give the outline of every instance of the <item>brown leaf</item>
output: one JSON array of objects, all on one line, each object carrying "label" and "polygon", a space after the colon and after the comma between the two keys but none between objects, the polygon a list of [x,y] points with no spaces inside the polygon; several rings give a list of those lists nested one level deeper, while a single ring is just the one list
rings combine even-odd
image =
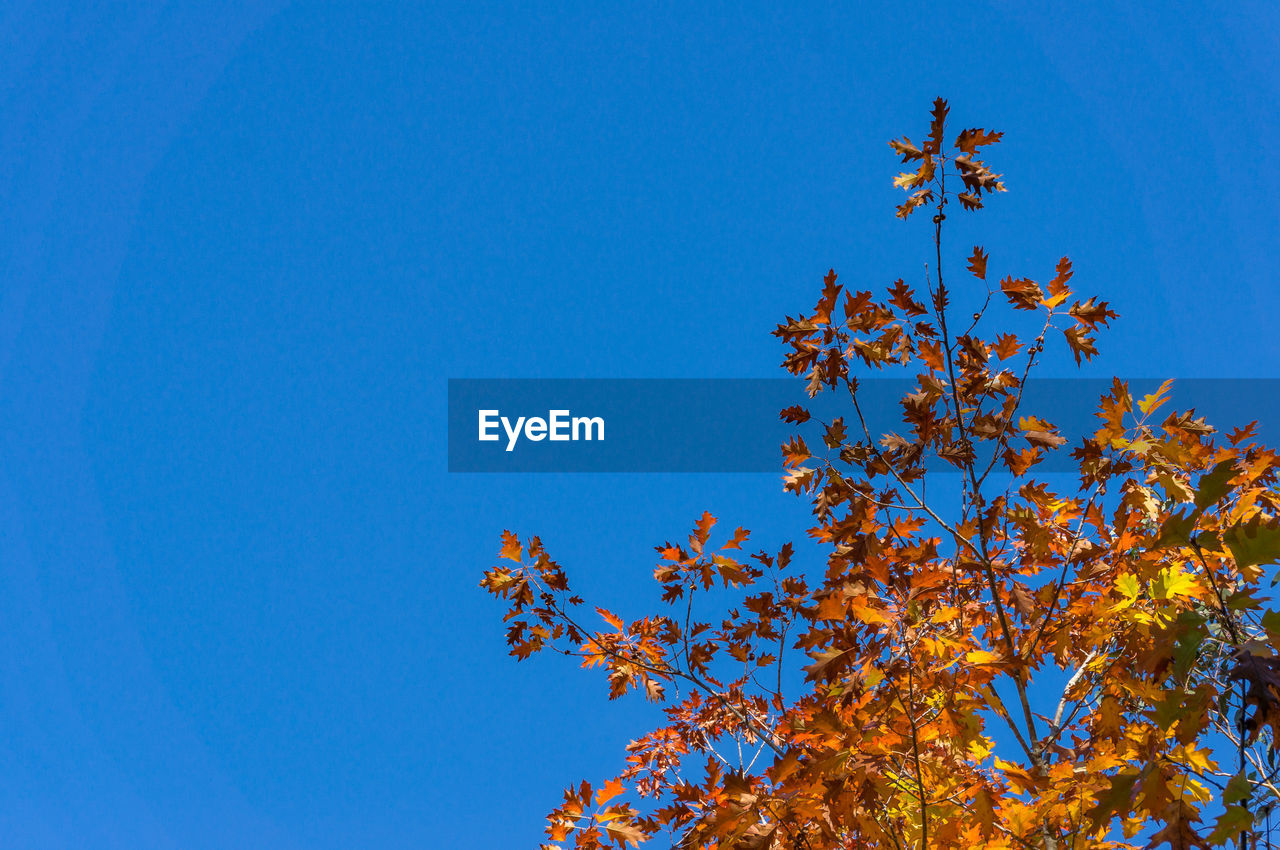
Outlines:
[{"label": "brown leaf", "polygon": [[985,280],[988,257],[982,247],[975,246],[969,261],[968,270],[979,279]]},{"label": "brown leaf", "polygon": [[1034,446],[1049,449],[1056,448],[1066,444],[1067,442],[1066,438],[1053,433],[1037,430],[1028,430],[1023,433],[1024,437]]},{"label": "brown leaf", "polygon": [[929,137],[923,149],[926,154],[939,154],[942,148],[945,120],[949,111],[947,101],[940,97],[935,99],[932,114]]},{"label": "brown leaf", "polygon": [[1027,586],[1015,580],[1010,581],[1010,594],[1015,610],[1025,618],[1030,618],[1036,608],[1034,596]]},{"label": "brown leaf", "polygon": [[1044,296],[1044,292],[1036,282],[1026,278],[1015,279],[1007,276],[1001,283],[1001,288],[1011,304],[1017,309],[1028,310],[1036,310]]},{"label": "brown leaf", "polygon": [[974,155],[979,147],[999,142],[1003,136],[1003,132],[988,132],[980,128],[962,130],[954,143],[954,147],[969,155]]}]

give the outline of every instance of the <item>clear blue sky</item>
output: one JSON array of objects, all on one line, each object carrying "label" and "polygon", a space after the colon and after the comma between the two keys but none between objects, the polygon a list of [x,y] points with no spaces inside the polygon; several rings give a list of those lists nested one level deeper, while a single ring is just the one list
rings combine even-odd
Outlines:
[{"label": "clear blue sky", "polygon": [[1122,315],[1090,374],[1280,377],[1276,328],[1278,16],[1268,3],[1069,4],[1070,11],[1033,12],[1046,4],[746,6],[423,3],[389,5],[256,2],[96,4],[17,1],[0,9],[0,376],[0,843],[21,848],[532,847],[564,784],[614,775],[625,743],[648,718],[643,704],[607,704],[603,682],[549,658],[517,667],[505,654],[498,610],[476,586],[504,527],[540,533],[588,594],[633,614],[647,590],[652,545],[682,533],[704,508],[774,544],[803,529],[803,511],[770,476],[451,476],[445,471],[445,390],[447,377],[774,377],[781,352],[767,331],[785,313],[809,307],[828,267],[869,288],[918,274],[927,233],[893,218],[891,135],[920,133],[933,96],[950,97],[955,122],[1006,130],[992,157],[1011,189],[955,238],[987,245],[995,269],[1046,277],[1061,253],[1074,257],[1077,283],[1110,299]]}]

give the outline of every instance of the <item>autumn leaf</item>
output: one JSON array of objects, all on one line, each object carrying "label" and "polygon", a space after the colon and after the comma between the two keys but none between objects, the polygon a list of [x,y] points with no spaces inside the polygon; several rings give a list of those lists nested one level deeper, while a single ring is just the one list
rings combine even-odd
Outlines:
[{"label": "autumn leaf", "polygon": [[605,830],[613,841],[620,847],[625,843],[634,847],[646,839],[645,833],[633,822],[621,820],[605,823]]},{"label": "autumn leaf", "polygon": [[999,359],[1006,360],[1014,356],[1021,350],[1022,346],[1017,337],[1013,334],[1002,334],[997,340],[994,352]]},{"label": "autumn leaf", "polygon": [[1082,328],[1072,327],[1064,330],[1064,336],[1075,358],[1077,365],[1081,363],[1082,359],[1089,360],[1098,353],[1094,339],[1086,334]]},{"label": "autumn leaf", "polygon": [[701,553],[709,537],[712,528],[718,520],[708,512],[704,512],[695,525],[695,529],[690,535],[689,539],[691,548],[695,553]]},{"label": "autumn leaf", "polygon": [[618,616],[601,607],[597,606],[596,611],[608,624],[619,631],[625,631],[625,624]]},{"label": "autumn leaf", "polygon": [[929,136],[924,148],[924,153],[935,154],[940,153],[942,148],[945,120],[949,112],[949,108],[946,100],[940,97],[935,99],[933,107]]},{"label": "autumn leaf", "polygon": [[1238,805],[1232,805],[1226,807],[1223,813],[1218,817],[1213,830],[1208,837],[1208,842],[1213,845],[1221,845],[1233,841],[1253,827],[1254,821],[1253,815],[1248,808]]},{"label": "autumn leaf", "polygon": [[1174,599],[1181,596],[1195,596],[1198,591],[1198,584],[1191,575],[1172,568],[1165,568],[1159,572],[1152,584],[1152,596],[1157,599]]},{"label": "autumn leaf", "polygon": [[1203,510],[1215,504],[1223,498],[1231,489],[1231,482],[1236,476],[1235,461],[1229,459],[1217,463],[1212,470],[1201,478],[1195,494],[1194,503],[1197,508]]},{"label": "autumn leaf", "polygon": [[908,316],[917,316],[924,315],[928,312],[926,307],[915,299],[914,294],[900,278],[890,289],[890,303],[900,308]]},{"label": "autumn leaf", "polygon": [[1273,519],[1264,524],[1260,515],[1256,515],[1245,523],[1238,523],[1229,528],[1222,536],[1222,540],[1229,548],[1238,567],[1244,567],[1275,563],[1280,559],[1280,528]]},{"label": "autumn leaf", "polygon": [[1008,299],[1011,305],[1017,309],[1028,310],[1035,310],[1044,298],[1044,292],[1035,281],[1025,278],[1015,279],[1007,276],[1001,283],[1001,289]]},{"label": "autumn leaf", "polygon": [[798,405],[794,405],[781,411],[779,415],[781,420],[794,424],[799,424],[808,421],[810,417],[809,411]]},{"label": "autumn leaf", "polygon": [[1066,257],[1062,257],[1057,264],[1055,275],[1048,284],[1048,293],[1056,299],[1055,303],[1060,303],[1070,291],[1067,284],[1073,275],[1071,260]]},{"label": "autumn leaf", "polygon": [[901,154],[903,163],[915,160],[920,159],[924,156],[923,152],[908,139],[904,137],[901,141],[890,141],[889,143],[896,153]]},{"label": "autumn leaf", "polygon": [[1165,825],[1151,836],[1147,847],[1152,849],[1168,842],[1171,850],[1189,850],[1194,847],[1208,850],[1209,845],[1191,826],[1199,818],[1186,803],[1179,801],[1170,805],[1165,814]]},{"label": "autumn leaf", "polygon": [[595,803],[597,807],[601,807],[616,797],[623,793],[624,787],[621,780],[616,778],[606,782],[604,786],[596,790],[595,799]]},{"label": "autumn leaf", "polygon": [[1014,607],[1023,617],[1030,617],[1036,610],[1035,600],[1030,589],[1019,581],[1011,581],[1010,586],[1010,597],[1013,601]]},{"label": "autumn leaf", "polygon": [[786,466],[794,468],[797,467],[812,456],[802,438],[798,436],[793,436],[789,442],[782,447]]},{"label": "autumn leaf", "polygon": [[519,562],[522,560],[522,548],[520,542],[515,534],[509,531],[502,532],[502,546],[500,552],[500,557]]},{"label": "autumn leaf", "polygon": [[1084,302],[1078,302],[1068,310],[1068,314],[1087,329],[1092,330],[1098,326],[1108,324],[1110,319],[1117,318],[1117,314],[1109,308],[1107,302],[1097,302],[1095,298],[1091,298]]},{"label": "autumn leaf", "polygon": [[1106,778],[1107,786],[1104,792],[1098,795],[1096,804],[1085,813],[1096,831],[1117,816],[1124,816],[1132,807],[1133,790],[1138,778],[1137,771],[1126,771]]},{"label": "autumn leaf", "polygon": [[976,277],[985,281],[988,256],[981,247],[975,246],[968,265],[968,270]]},{"label": "autumn leaf", "polygon": [[956,139],[954,147],[966,154],[975,154],[978,147],[998,143],[1003,136],[1003,132],[988,132],[980,128],[963,130]]}]

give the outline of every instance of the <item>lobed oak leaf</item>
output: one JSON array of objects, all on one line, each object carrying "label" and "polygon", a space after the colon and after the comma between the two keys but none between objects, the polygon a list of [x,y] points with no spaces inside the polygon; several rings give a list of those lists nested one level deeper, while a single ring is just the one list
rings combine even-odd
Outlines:
[{"label": "lobed oak leaf", "polygon": [[789,423],[798,424],[808,421],[811,417],[809,411],[799,405],[794,405],[782,410],[779,415],[780,419]]},{"label": "lobed oak leaf", "polygon": [[1027,278],[1014,279],[1009,276],[1000,282],[1001,288],[1012,306],[1016,309],[1027,310],[1035,310],[1044,297],[1044,292],[1036,282]]},{"label": "lobed oak leaf", "polygon": [[920,170],[913,172],[903,172],[893,179],[895,187],[907,189],[914,189],[924,185],[929,181],[926,177],[923,166]]},{"label": "lobed oak leaf", "polygon": [[990,171],[982,161],[972,159],[969,155],[961,155],[955,157],[953,161],[967,190],[976,199],[980,199],[982,192],[1006,191],[1000,179],[1001,176]]},{"label": "lobed oak leaf", "polygon": [[945,120],[949,111],[947,101],[943,98],[939,97],[935,99],[932,111],[932,117],[928,139],[923,149],[926,154],[937,154],[941,152],[943,141],[943,135],[945,131]]},{"label": "lobed oak leaf", "polygon": [[1067,439],[1057,434],[1039,430],[1028,430],[1023,432],[1023,435],[1031,445],[1041,448],[1051,449],[1059,447],[1067,443]]},{"label": "lobed oak leaf", "polygon": [[1144,416],[1148,415],[1160,407],[1167,402],[1169,390],[1172,388],[1173,382],[1171,378],[1163,382],[1156,392],[1145,396],[1137,404],[1138,409]]},{"label": "lobed oak leaf", "polygon": [[611,839],[621,848],[624,844],[629,844],[634,847],[647,839],[647,835],[636,823],[630,820],[612,820],[605,824],[604,829]]},{"label": "lobed oak leaf", "polygon": [[989,840],[993,834],[993,828],[995,820],[995,810],[992,797],[985,785],[978,787],[973,799],[972,809],[977,819],[981,837]]},{"label": "lobed oak leaf", "polygon": [[907,316],[913,317],[927,314],[927,308],[915,299],[913,291],[906,285],[902,279],[898,279],[894,285],[889,290],[891,295],[890,302],[901,309]]},{"label": "lobed oak leaf", "polygon": [[741,549],[741,543],[748,539],[750,535],[750,531],[742,527],[737,527],[731,538],[721,548],[722,550],[733,549]]},{"label": "lobed oak leaf", "polygon": [[1051,294],[1046,297],[1041,299],[1040,306],[1051,311],[1065,301],[1071,294],[1070,290],[1065,289],[1055,294]]},{"label": "lobed oak leaf", "polygon": [[830,315],[835,306],[836,301],[843,286],[836,282],[837,276],[832,268],[824,278],[824,287],[822,296],[815,307],[811,321],[816,325],[824,325],[830,323]]},{"label": "lobed oak leaf", "polygon": [[1209,850],[1210,845],[1192,828],[1192,824],[1199,819],[1198,813],[1182,800],[1175,800],[1163,814],[1164,826],[1151,835],[1147,848],[1155,848],[1165,843],[1169,844],[1171,850],[1191,850],[1191,848],[1201,848]]},{"label": "lobed oak leaf", "polygon": [[1014,356],[1020,351],[1022,346],[1016,335],[1009,333],[998,336],[994,352],[999,359],[1006,360]]},{"label": "lobed oak leaf", "polygon": [[1156,599],[1171,600],[1183,596],[1193,597],[1199,595],[1200,589],[1198,582],[1191,575],[1172,568],[1166,568],[1161,570],[1151,584],[1152,597]]},{"label": "lobed oak leaf", "polygon": [[1064,335],[1078,366],[1082,361],[1082,357],[1086,360],[1091,360],[1098,352],[1093,338],[1088,336],[1084,328],[1078,326],[1064,329]]},{"label": "lobed oak leaf", "polygon": [[838,417],[826,428],[823,439],[824,443],[828,448],[835,449],[839,448],[844,442],[847,436],[845,423],[842,418]]},{"label": "lobed oak leaf", "polygon": [[597,606],[596,611],[606,622],[620,632],[625,632],[625,625],[623,620],[616,615],[604,608]]},{"label": "lobed oak leaf", "polygon": [[516,561],[518,562],[522,560],[522,548],[519,540],[515,534],[505,529],[502,533],[502,545],[499,555],[500,557]]},{"label": "lobed oak leaf", "polygon": [[848,650],[832,647],[828,647],[810,653],[813,663],[803,668],[809,680],[828,680],[840,675],[841,671],[849,665]]},{"label": "lobed oak leaf", "polygon": [[975,154],[978,147],[996,143],[1001,140],[1003,133],[996,131],[989,132],[979,128],[961,130],[953,146],[969,156]]},{"label": "lobed oak leaf", "polygon": [[875,308],[872,302],[872,293],[868,291],[859,291],[855,293],[846,290],[844,310],[847,319],[852,322],[855,318],[860,318]]},{"label": "lobed oak leaf", "polygon": [[1187,412],[1171,414],[1160,426],[1167,431],[1178,430],[1197,435],[1214,433],[1215,429],[1207,424],[1203,417],[1194,418],[1194,409]]},{"label": "lobed oak leaf", "polygon": [[871,625],[882,625],[890,623],[890,619],[883,610],[873,607],[869,604],[865,597],[854,596],[848,600],[847,606],[849,614],[858,621]]},{"label": "lobed oak leaf", "polygon": [[903,157],[902,162],[906,162],[922,158],[925,154],[915,145],[908,138],[904,137],[901,141],[892,140],[888,143],[893,149],[897,153]]},{"label": "lobed oak leaf", "polygon": [[1015,610],[1025,618],[1029,618],[1036,610],[1035,599],[1029,587],[1017,581],[1010,581],[1010,594]]},{"label": "lobed oak leaf", "polygon": [[1194,503],[1197,508],[1203,510],[1217,503],[1233,488],[1231,483],[1237,475],[1233,458],[1219,462],[1210,472],[1201,477],[1194,498]]},{"label": "lobed oak leaf", "polygon": [[785,465],[790,468],[797,468],[806,460],[812,456],[803,439],[799,435],[794,435],[789,442],[782,446]]},{"label": "lobed oak leaf", "polygon": [[817,481],[819,475],[818,471],[805,467],[799,467],[787,473],[784,477],[784,491],[794,492],[798,494],[804,492]]},{"label": "lobed oak leaf", "polygon": [[972,254],[969,260],[968,270],[975,276],[980,279],[985,280],[988,257],[983,248],[979,246],[975,246]]},{"label": "lobed oak leaf", "polygon": [[967,662],[976,665],[988,665],[1001,663],[1002,657],[988,650],[973,650],[966,653],[965,658]]},{"label": "lobed oak leaf", "polygon": [[1137,770],[1129,769],[1106,778],[1109,786],[1097,796],[1095,805],[1084,814],[1095,830],[1099,830],[1111,823],[1114,818],[1126,816],[1132,810],[1134,787],[1139,777]]},{"label": "lobed oak leaf", "polygon": [[935,342],[925,342],[921,341],[918,347],[919,356],[930,369],[934,371],[941,371],[945,369],[946,362],[944,358],[941,345]]},{"label": "lobed oak leaf", "polygon": [[595,803],[597,807],[603,806],[611,800],[623,793],[624,789],[623,782],[619,779],[615,778],[606,782],[604,786],[596,790],[595,799]]},{"label": "lobed oak leaf", "polygon": [[933,200],[933,193],[931,189],[922,189],[919,190],[896,208],[896,214],[898,218],[906,219],[916,208]]},{"label": "lobed oak leaf", "polygon": [[718,520],[708,512],[704,511],[700,519],[696,522],[694,531],[689,536],[691,548],[696,553],[701,553],[709,537],[711,530]]},{"label": "lobed oak leaf", "polygon": [[1059,261],[1055,269],[1056,273],[1049,283],[1048,288],[1051,295],[1057,296],[1063,293],[1069,292],[1067,283],[1073,275],[1072,266],[1070,259],[1066,257],[1062,257]]},{"label": "lobed oak leaf", "polygon": [[1228,440],[1233,446],[1238,445],[1244,441],[1255,437],[1258,424],[1257,420],[1255,420],[1242,428],[1234,428],[1228,435]]},{"label": "lobed oak leaf", "polygon": [[1245,523],[1236,523],[1221,535],[1222,542],[1228,546],[1238,568],[1275,563],[1280,560],[1280,528],[1273,519],[1264,524],[1260,515],[1255,515]]},{"label": "lobed oak leaf", "polygon": [[1234,841],[1240,836],[1252,829],[1254,822],[1254,817],[1252,813],[1247,807],[1240,805],[1228,805],[1215,823],[1215,827],[1208,837],[1209,843],[1213,845],[1221,845]]},{"label": "lobed oak leaf", "polygon": [[1117,318],[1118,314],[1109,308],[1108,302],[1096,302],[1095,298],[1091,297],[1086,302],[1077,302],[1067,311],[1070,316],[1091,329],[1100,324],[1105,326],[1112,319]]}]

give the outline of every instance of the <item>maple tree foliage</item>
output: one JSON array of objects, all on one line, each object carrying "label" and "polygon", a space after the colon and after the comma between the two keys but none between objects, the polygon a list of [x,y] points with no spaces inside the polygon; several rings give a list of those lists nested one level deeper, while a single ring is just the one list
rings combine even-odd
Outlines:
[{"label": "maple tree foliage", "polygon": [[[656,837],[682,848],[1075,848],[1256,846],[1278,797],[1276,735],[1280,719],[1280,617],[1263,591],[1280,550],[1276,453],[1257,443],[1251,426],[1222,435],[1191,411],[1168,413],[1171,385],[1139,399],[1118,378],[1098,406],[1097,430],[1070,447],[1054,425],[1022,407],[1023,388],[1040,360],[1063,345],[1077,363],[1097,355],[1096,336],[1116,315],[1106,302],[1074,293],[1071,262],[1062,258],[1047,283],[1010,275],[992,284],[987,251],[972,248],[964,277],[983,305],[973,316],[956,317],[944,271],[943,227],[953,200],[973,211],[1005,186],[978,156],[1002,134],[965,128],[945,150],[947,103],[939,98],[924,142],[891,141],[892,149],[914,168],[894,181],[909,193],[897,215],[932,209],[932,251],[921,291],[897,280],[883,296],[844,289],[831,271],[814,310],[778,325],[788,371],[807,380],[808,394],[842,393],[848,416],[821,423],[800,404],[782,411],[783,419],[807,430],[784,445],[785,489],[812,503],[811,544],[825,552],[825,569],[803,572],[793,565],[793,545],[744,556],[747,530],[722,535],[709,512],[698,520],[686,543],[657,546],[660,612],[630,623],[573,595],[565,573],[536,538],[503,534],[500,565],[486,572],[482,586],[507,603],[507,641],[517,659],[551,648],[605,671],[612,698],[635,691],[661,706],[665,723],[629,743],[621,776],[569,789],[547,823],[550,842],[586,848],[634,846]],[[857,377],[890,367],[918,369],[914,391],[901,399],[903,434],[870,434],[860,402]],[[1037,467],[1053,452],[1068,452],[1078,475],[1067,493],[1036,479]],[[1035,336],[985,332],[1001,306],[1037,315]],[[925,484],[940,462],[964,482],[958,499],[927,498]],[[784,695],[784,664],[803,664],[803,688]],[[695,601],[725,599],[733,601],[711,617]]]}]

